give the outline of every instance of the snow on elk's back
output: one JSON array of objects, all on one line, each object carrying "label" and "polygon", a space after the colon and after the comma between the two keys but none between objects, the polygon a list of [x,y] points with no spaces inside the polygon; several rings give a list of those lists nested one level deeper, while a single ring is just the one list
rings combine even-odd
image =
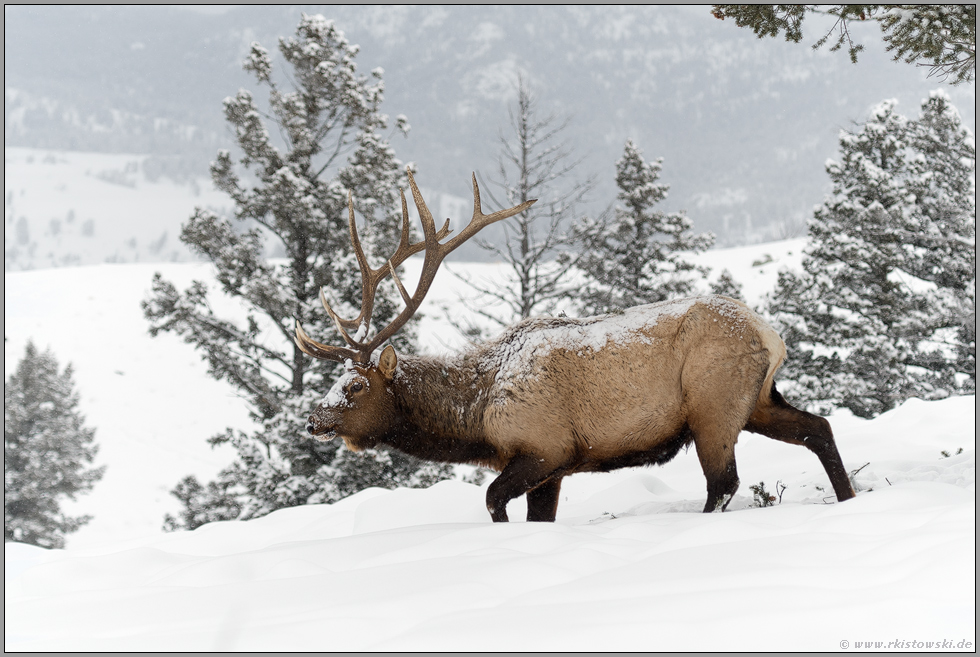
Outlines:
[{"label": "snow on elk's back", "polygon": [[697,299],[702,303],[710,308],[716,313],[729,321],[729,336],[735,338],[742,339],[748,326],[751,321],[757,330],[766,326],[762,318],[743,304],[727,297],[713,296],[708,296]]},{"label": "snow on elk's back", "polygon": [[[706,300],[701,298],[688,298],[678,300],[632,307],[621,313],[579,319],[569,318],[537,318],[525,320],[500,336],[496,342],[489,345],[486,356],[486,365],[497,370],[496,381],[500,383],[535,377],[537,373],[535,366],[556,348],[581,354],[587,351],[596,351],[613,344],[621,345],[653,342],[646,330],[667,318],[680,318],[697,302]],[[724,300],[717,299],[719,306],[725,306]],[[735,315],[734,307],[730,312]]]}]

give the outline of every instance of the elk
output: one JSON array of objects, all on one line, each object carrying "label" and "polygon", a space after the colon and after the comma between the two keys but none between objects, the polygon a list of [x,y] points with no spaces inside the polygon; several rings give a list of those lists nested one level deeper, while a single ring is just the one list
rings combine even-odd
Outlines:
[{"label": "elk", "polygon": [[[345,370],[309,418],[306,431],[324,441],[337,435],[354,451],[385,445],[425,460],[482,465],[500,473],[487,489],[486,502],[493,522],[508,521],[506,503],[522,494],[527,496],[527,521],[554,521],[562,478],[576,472],[601,472],[631,466],[666,463],[692,441],[708,485],[704,512],[724,511],[739,485],[734,448],[742,429],[808,448],[821,462],[840,502],[855,497],[827,420],[790,406],[776,389],[773,378],[785,355],[785,345],[775,330],[742,302],[719,296],[703,296],[634,307],[622,313],[580,319],[547,317],[522,320],[493,341],[444,357],[397,354],[390,344],[374,360],[371,355],[414,314],[423,300],[444,257],[484,227],[528,209],[534,200],[486,216],[482,211],[479,188],[473,175],[474,211],[469,224],[449,241],[449,220],[439,232],[409,170],[408,179],[423,228],[424,240],[410,243],[408,207],[402,191],[402,232],[395,254],[379,270],[370,268],[357,236],[352,195],[348,199],[350,236],[362,276],[362,303],[359,317],[345,321],[332,310],[321,288],[320,299],[348,346],[329,346],[315,341],[296,323],[296,344],[308,355],[345,364]],[[377,285],[390,274],[405,303],[404,311],[371,338],[367,339]],[[395,271],[398,264],[424,250],[424,261],[417,289],[410,296]]]}]

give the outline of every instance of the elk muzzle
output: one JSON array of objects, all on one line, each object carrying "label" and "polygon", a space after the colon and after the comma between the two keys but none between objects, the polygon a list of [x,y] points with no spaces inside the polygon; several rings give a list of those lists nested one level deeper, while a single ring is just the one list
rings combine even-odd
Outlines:
[{"label": "elk muzzle", "polygon": [[324,409],[322,406],[317,408],[309,418],[306,427],[307,432],[312,436],[320,440],[326,441],[335,437],[339,418],[335,411]]}]

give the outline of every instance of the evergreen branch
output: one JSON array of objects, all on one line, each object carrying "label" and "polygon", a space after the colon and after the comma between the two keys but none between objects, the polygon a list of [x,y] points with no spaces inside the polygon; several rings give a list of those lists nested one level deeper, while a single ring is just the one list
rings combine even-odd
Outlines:
[{"label": "evergreen branch", "polygon": [[349,145],[346,139],[347,132],[346,127],[336,140],[336,145],[334,151],[330,155],[324,165],[312,176],[317,179],[332,165],[336,158],[340,156]]}]

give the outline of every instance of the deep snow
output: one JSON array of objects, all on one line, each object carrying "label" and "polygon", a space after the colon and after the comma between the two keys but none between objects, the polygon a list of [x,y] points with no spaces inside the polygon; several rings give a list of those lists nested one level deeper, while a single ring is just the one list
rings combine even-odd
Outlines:
[{"label": "deep snow", "polygon": [[[426,490],[367,490],[338,503],[283,510],[253,521],[215,523],[191,532],[161,533],[162,514],[178,507],[167,491],[186,473],[208,478],[233,457],[231,450],[211,450],[204,439],[228,426],[248,428],[245,406],[226,385],[211,380],[195,351],[172,335],[150,339],[139,305],[156,270],[183,289],[192,278],[211,278],[206,264],[112,265],[5,273],[5,377],[15,368],[28,338],[73,365],[82,408],[101,448],[98,463],[109,465],[104,480],[66,510],[95,515],[93,522],[69,537],[67,550],[47,550],[15,543],[5,544],[5,650],[833,650],[866,642],[927,641],[975,644],[975,398],[928,402],[912,400],[870,422],[841,411],[830,418],[847,470],[857,470],[858,498],[838,505],[817,459],[803,449],[744,433],[736,450],[742,487],[725,514],[702,515],[705,482],[693,450],[665,466],[565,479],[556,523],[492,525],[484,505],[484,487],[449,480]],[[701,257],[716,270],[730,269],[752,303],[772,287],[779,266],[798,266],[802,239],[712,252]],[[442,305],[459,315],[456,278],[442,273],[429,294],[420,333],[425,351],[454,349],[465,341],[444,323]],[[772,494],[785,485],[780,505],[754,508],[750,486],[761,481]],[[497,265],[456,265],[474,276],[500,277]],[[510,517],[523,519],[523,499],[511,502]],[[417,276],[417,262],[403,278],[410,287]],[[218,312],[233,309],[233,302],[218,303]]]}]

